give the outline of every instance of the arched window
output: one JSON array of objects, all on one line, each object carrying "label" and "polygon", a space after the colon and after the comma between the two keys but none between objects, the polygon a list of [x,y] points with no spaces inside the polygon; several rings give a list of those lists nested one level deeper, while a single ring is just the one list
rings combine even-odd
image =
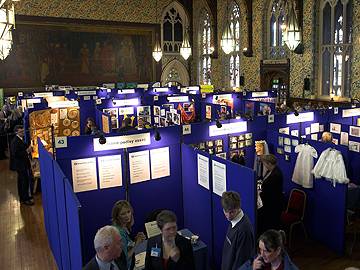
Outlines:
[{"label": "arched window", "polygon": [[334,97],[350,97],[350,81],[352,50],[352,0],[321,0],[320,5],[320,15],[319,42],[320,46],[319,51],[319,83],[320,95]]},{"label": "arched window", "polygon": [[211,26],[209,14],[208,12],[204,10],[201,17],[200,22],[200,51],[199,80],[200,84],[211,84],[211,61],[210,54],[212,53],[211,46]]},{"label": "arched window", "polygon": [[234,49],[229,55],[229,81],[230,87],[239,87],[240,85],[240,10],[238,5],[234,2],[233,3],[230,9],[229,20],[231,29],[235,39],[235,45]]},{"label": "arched window", "polygon": [[162,39],[163,49],[164,53],[179,53],[185,31],[188,26],[188,19],[183,7],[176,1],[173,2],[164,9],[162,16],[163,20],[162,21]]},{"label": "arched window", "polygon": [[267,47],[268,49],[267,54],[269,58],[276,59],[287,58],[287,53],[286,46],[283,39],[283,34],[284,30],[283,26],[285,22],[287,13],[286,5],[286,1],[282,0],[272,0],[269,5],[268,20],[268,31]]}]

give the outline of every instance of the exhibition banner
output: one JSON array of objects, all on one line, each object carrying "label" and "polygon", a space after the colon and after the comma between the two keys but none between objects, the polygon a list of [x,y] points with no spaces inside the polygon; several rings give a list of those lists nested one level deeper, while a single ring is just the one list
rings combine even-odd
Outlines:
[{"label": "exhibition banner", "polygon": [[100,144],[98,138],[94,138],[93,141],[94,151],[99,151],[110,150],[128,148],[140,146],[150,145],[151,142],[150,137],[150,133],[148,132],[149,133],[144,133],[131,135],[121,136],[106,137],[106,143],[104,144]]}]

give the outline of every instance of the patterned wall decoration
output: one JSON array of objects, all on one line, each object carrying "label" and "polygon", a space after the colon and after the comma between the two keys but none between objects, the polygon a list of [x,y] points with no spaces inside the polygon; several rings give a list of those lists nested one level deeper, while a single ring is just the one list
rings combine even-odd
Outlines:
[{"label": "patterned wall decoration", "polygon": [[353,0],[354,7],[353,10],[353,41],[352,39],[353,44],[353,48],[352,55],[353,53],[352,72],[352,83],[351,87],[352,93],[352,97],[360,99],[360,0]]},{"label": "patterned wall decoration", "polygon": [[144,23],[157,23],[158,21],[157,14],[161,14],[161,10],[174,0],[157,0],[158,10],[156,8],[156,1],[142,0],[108,0],[104,1],[96,0],[45,0],[22,0],[16,4],[16,14],[34,16],[57,17],[65,18],[82,19],[102,20],[111,21],[131,22]]},{"label": "patterned wall decoration", "polygon": [[[85,1],[81,0],[53,0],[49,1],[37,0],[23,0],[16,4],[16,13],[22,15],[41,16],[115,21],[149,23],[157,23],[158,19],[155,15],[173,0],[158,0],[159,10],[156,10],[156,1],[142,0],[107,0],[105,6],[104,1],[92,0]],[[310,77],[313,82],[312,86],[315,93],[319,90],[316,81],[316,67],[313,63],[318,59],[315,54],[316,38],[313,25],[317,14],[315,10],[317,0],[305,0],[304,5],[303,21],[304,29],[303,33],[304,49],[304,55],[290,54],[291,73],[290,78],[290,94],[294,97],[301,97],[303,93],[303,81],[304,77]],[[260,60],[264,58],[263,52],[264,18],[267,11],[264,7],[268,5],[269,0],[253,0],[253,57],[249,58],[242,56],[241,61],[242,71],[245,75],[245,88],[253,90],[259,87],[260,81]],[[360,98],[360,0],[353,0],[353,52],[352,75],[352,96]],[[193,55],[190,61],[191,83],[198,83],[198,66],[199,56],[198,52],[199,32],[199,23],[198,19],[202,8],[208,8],[205,0],[193,0]],[[225,59],[220,47],[218,59],[212,59],[212,80],[216,89],[222,89],[225,85],[224,67]],[[218,0],[218,37],[220,42],[224,20],[227,1]],[[242,27],[242,44],[246,44],[246,27]],[[235,0],[238,4],[243,14],[245,8],[243,0]],[[246,18],[242,15],[242,23],[246,26]]]}]

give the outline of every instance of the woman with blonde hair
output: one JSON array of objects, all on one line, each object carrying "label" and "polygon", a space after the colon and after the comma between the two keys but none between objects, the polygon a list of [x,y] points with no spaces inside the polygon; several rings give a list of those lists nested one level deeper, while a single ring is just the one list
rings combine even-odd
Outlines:
[{"label": "woman with blonde hair", "polygon": [[117,228],[119,232],[122,239],[124,253],[127,259],[127,270],[133,270],[135,263],[135,247],[145,240],[145,236],[143,232],[138,232],[133,241],[130,235],[132,226],[134,225],[133,209],[129,202],[125,200],[118,200],[114,205],[112,211],[112,225]]}]

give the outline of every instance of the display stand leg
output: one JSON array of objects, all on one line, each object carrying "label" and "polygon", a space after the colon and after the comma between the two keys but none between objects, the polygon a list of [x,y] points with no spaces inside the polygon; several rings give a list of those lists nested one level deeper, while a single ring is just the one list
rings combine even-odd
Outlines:
[{"label": "display stand leg", "polygon": [[125,185],[125,198],[128,202],[130,200],[129,195],[129,189],[130,181],[128,173],[128,169],[127,169],[129,165],[128,156],[128,152],[127,148],[124,148],[124,165]]}]

